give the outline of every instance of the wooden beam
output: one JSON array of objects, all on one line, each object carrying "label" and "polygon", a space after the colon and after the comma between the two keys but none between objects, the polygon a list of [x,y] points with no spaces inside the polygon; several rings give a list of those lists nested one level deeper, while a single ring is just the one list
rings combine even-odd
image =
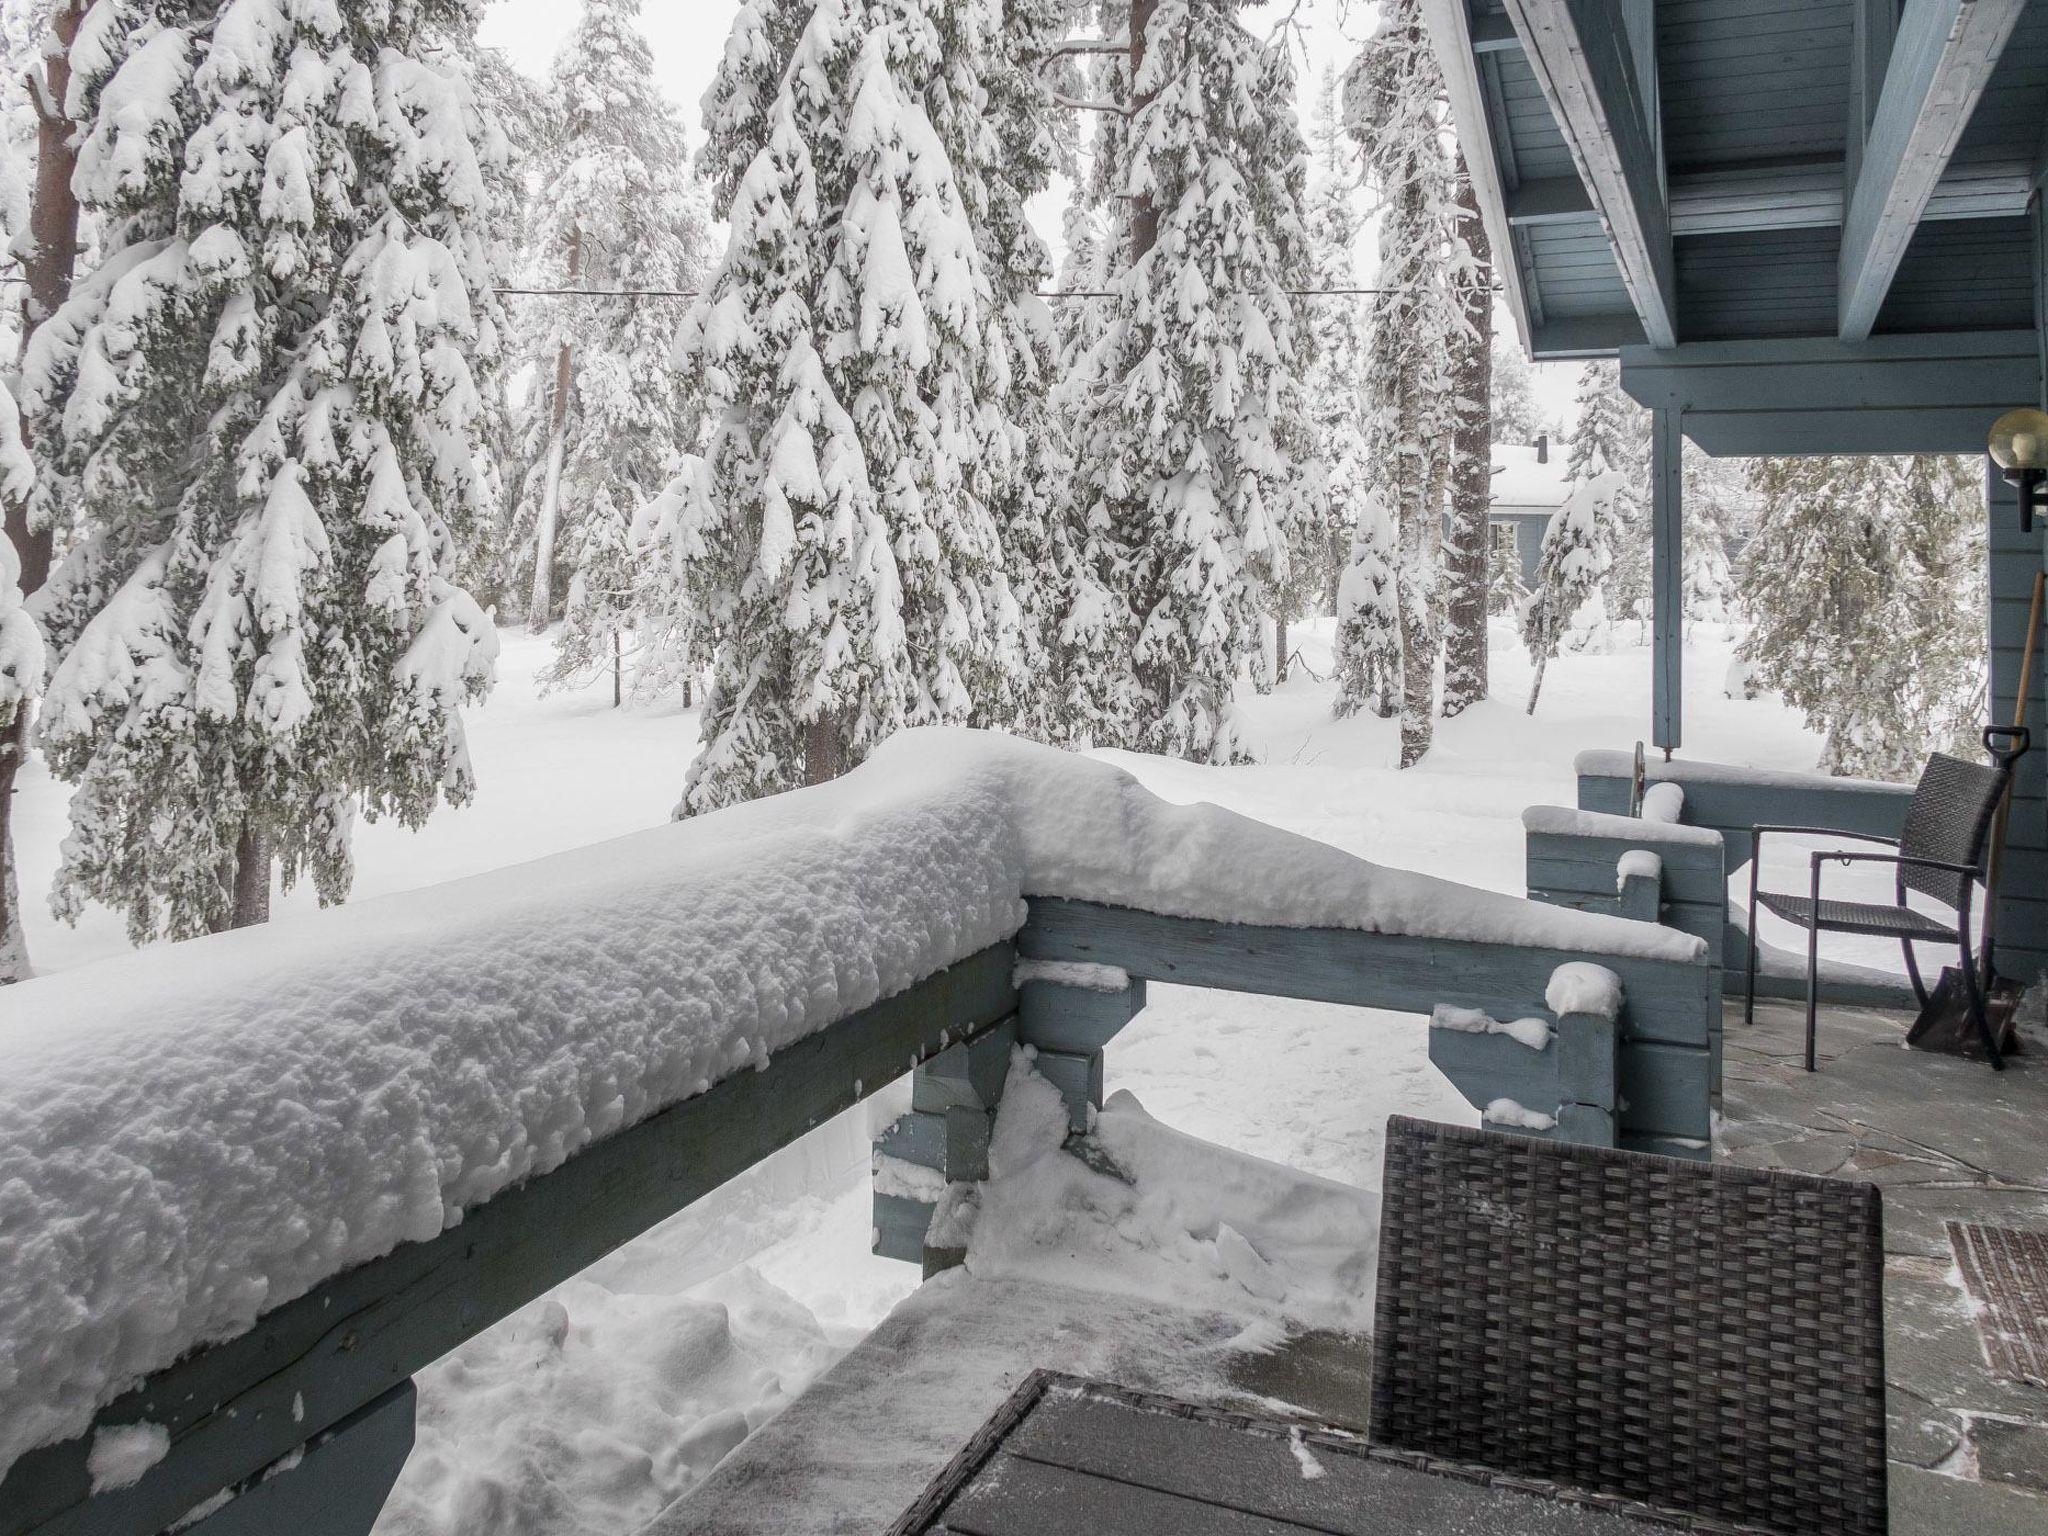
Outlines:
[{"label": "wooden beam", "polygon": [[1716,955],[1694,962],[1338,929],[1293,929],[1168,917],[1127,908],[1055,898],[1034,898],[1017,947],[1027,958],[1101,963],[1153,981],[1424,1014],[1443,1004],[1551,1017],[1543,998],[1558,965],[1588,959],[1615,972],[1623,980],[1627,1037],[1686,1045],[1704,1044],[1718,1020],[1719,981]]},{"label": "wooden beam", "polygon": [[170,1432],[170,1453],[130,1486],[93,1494],[86,1461],[91,1435],[29,1452],[0,1481],[0,1536],[153,1536],[221,1489],[235,1485],[391,1390],[441,1355],[926,1059],[1010,1015],[1016,1007],[1013,946],[1005,941],[777,1052],[763,1070],[741,1070],[705,1091],[577,1153],[564,1164],[469,1211],[459,1226],[356,1267],[265,1315],[248,1334],[195,1352],[101,1411],[98,1424],[154,1422]]},{"label": "wooden beam", "polygon": [[[1670,224],[1674,237],[1839,226],[1845,211],[1843,161],[1832,156],[1804,161],[1722,166],[1669,179]],[[2009,160],[1950,167],[1930,195],[1920,221],[2018,217],[2026,213],[2036,170],[2030,161]],[[1507,221],[1514,228],[1598,219],[1598,209],[1575,176],[1526,180],[1507,196]]]},{"label": "wooden beam", "polygon": [[1507,302],[1525,343],[1532,335],[1531,304],[1505,212],[1505,188],[1514,184],[1511,168],[1504,173],[1503,155],[1511,154],[1504,139],[1497,144],[1491,126],[1467,0],[1421,0],[1424,23],[1445,80],[1451,118],[1477,195],[1488,240],[1496,255]]},{"label": "wooden beam", "polygon": [[1554,116],[1572,150],[1581,177],[1599,208],[1625,284],[1646,337],[1653,345],[1670,346],[1676,343],[1676,294],[1670,221],[1659,144],[1656,85],[1638,72],[1640,30],[1628,24],[1634,9],[1620,0],[1507,0],[1507,9]]},{"label": "wooden beam", "polygon": [[1903,256],[2017,21],[2026,0],[1907,0],[1885,72],[1882,88],[1846,194],[1846,210],[1838,270],[1838,334],[1847,341],[1863,340],[1871,333]]},{"label": "wooden beam", "polygon": [[1556,318],[1538,325],[1530,337],[1530,353],[1535,360],[1570,360],[1591,357],[1611,357],[1622,347],[1642,345],[1644,339],[1641,324],[1633,314],[1612,314]]},{"label": "wooden beam", "polygon": [[1883,335],[1852,343],[1826,337],[1688,343],[1670,350],[1627,345],[1621,349],[1621,386],[1639,405],[1683,410],[1685,436],[1710,454],[1741,456],[1814,453],[1979,453],[1990,421],[2012,404],[2039,397],[2043,367],[2035,330],[2007,331]]},{"label": "wooden beam", "polygon": [[1652,411],[1652,497],[1653,585],[1653,743],[1669,757],[1682,743],[1682,668],[1684,621],[1682,473],[1682,411],[1666,408]]}]

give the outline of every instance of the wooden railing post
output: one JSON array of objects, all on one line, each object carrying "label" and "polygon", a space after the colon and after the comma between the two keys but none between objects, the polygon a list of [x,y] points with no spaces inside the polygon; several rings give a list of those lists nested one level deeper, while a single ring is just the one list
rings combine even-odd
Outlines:
[{"label": "wooden railing post", "polygon": [[891,1124],[875,1142],[873,1251],[881,1256],[919,1263],[927,1276],[962,1261],[953,1244],[929,1242],[933,1216],[949,1185],[976,1183],[986,1178],[989,1139],[1018,1034],[1014,1016],[963,1043],[951,1046],[917,1068],[912,1076],[912,1110]]},{"label": "wooden railing post", "polygon": [[1103,1047],[1145,1005],[1145,983],[1106,966],[1024,961],[1017,967],[1018,1014],[972,1041],[944,1051],[915,1071],[911,1112],[892,1123],[876,1142],[873,1252],[920,1265],[926,1277],[965,1262],[965,1243],[946,1213],[971,1208],[974,1196],[967,1187],[988,1178],[988,1145],[1015,1047],[1031,1048],[1034,1069],[1062,1093],[1073,1132],[1085,1132],[1104,1095]]},{"label": "wooden railing post", "polygon": [[294,1536],[368,1536],[412,1449],[415,1440],[416,1392],[408,1379],[306,1443],[295,1462],[276,1464],[223,1498],[212,1511],[179,1528],[188,1536],[270,1536],[289,1531]]},{"label": "wooden railing post", "polygon": [[1102,1105],[1104,1078],[1104,1046],[1146,1006],[1146,982],[1110,967],[1046,965],[1027,961],[1020,964],[1019,1043],[1035,1048],[1037,1071],[1063,1093],[1073,1130],[1086,1131],[1090,1109]]}]

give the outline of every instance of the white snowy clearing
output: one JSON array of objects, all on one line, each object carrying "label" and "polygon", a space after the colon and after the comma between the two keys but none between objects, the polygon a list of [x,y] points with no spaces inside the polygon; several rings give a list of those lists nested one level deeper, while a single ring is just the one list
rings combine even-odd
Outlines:
[{"label": "white snowy clearing", "polygon": [[[1246,708],[1267,761],[1236,770],[1109,754],[1166,802],[1205,801],[1331,845],[1320,849],[1212,811],[1175,812],[1103,773],[1061,771],[1027,747],[972,754],[949,771],[984,780],[948,827],[959,890],[849,872],[897,832],[905,781],[949,770],[892,748],[867,776],[872,841],[846,835],[846,792],[827,791],[797,826],[766,805],[549,864],[543,884],[483,872],[665,822],[696,735],[693,711],[612,711],[606,691],[536,698],[546,643],[506,632],[498,692],[470,723],[479,800],[413,836],[387,824],[358,831],[358,898],[480,875],[435,903],[378,902],[305,926],[303,892],[280,904],[278,925],[219,943],[202,969],[171,952],[74,968],[125,949],[117,920],[96,912],[75,932],[31,922],[38,965],[71,972],[18,990],[36,1014],[0,1014],[11,1059],[0,1148],[64,1205],[90,1212],[94,1190],[137,1211],[133,1265],[62,1301],[35,1278],[38,1211],[0,1207],[8,1328],[0,1354],[0,1458],[77,1427],[113,1386],[402,1237],[432,1235],[453,1213],[610,1129],[1012,929],[1020,886],[1198,915],[1636,948],[1643,930],[1472,898],[1434,880],[1388,876],[1343,854],[1519,894],[1525,806],[1571,803],[1574,752],[1634,741],[1647,714],[1648,656],[1642,649],[1553,661],[1539,717],[1522,714],[1527,668],[1507,631],[1496,630],[1494,701],[1442,725],[1424,767],[1397,774],[1394,722],[1328,720],[1328,690],[1307,674]],[[912,1269],[868,1256],[868,1138],[908,1097],[899,1084],[471,1342],[423,1375],[419,1445],[384,1516],[384,1531],[623,1532],[686,1490],[915,1286]],[[593,1080],[467,1130],[491,1145],[434,1144],[454,1124],[393,1101],[404,1157],[365,1143],[295,1160],[288,1115],[251,1131],[272,1160],[263,1205],[177,1206],[176,1192],[132,1183],[117,1157],[79,1154],[148,1100],[121,1095],[162,1081],[226,1039],[207,1005],[251,993],[287,954],[319,983],[275,1006],[289,1050],[268,1066],[269,1098],[311,1115],[365,1091],[368,1079],[331,1078],[334,988],[390,998],[408,951],[458,945],[497,979],[479,998],[498,1022],[561,1002],[565,951],[539,921],[582,887],[643,903],[681,876],[641,849],[688,845],[741,889],[765,864],[757,833],[776,828],[821,880],[838,870],[841,915],[899,904],[822,942],[868,946],[849,983],[793,970],[771,900],[692,926],[652,955],[628,933],[586,943],[590,985],[615,986],[624,965],[774,978],[781,992],[738,1028],[612,1041],[607,1091]],[[1131,1160],[1143,1197],[1092,1217],[1118,1248],[1046,1268],[1043,1254],[1072,1249],[1072,1221],[1048,1248],[1028,1209],[1080,1170],[1013,1156],[990,1186],[973,1261],[990,1272],[1182,1294],[1166,1272],[1182,1270],[1291,1325],[1355,1324],[1368,1314],[1374,1198],[1378,1149],[1388,1112],[1475,1119],[1428,1065],[1423,1018],[1155,986],[1148,1010],[1109,1048],[1110,1087],[1131,1092],[1103,1115],[1102,1137]],[[1699,687],[1688,703],[1689,752],[1735,763],[1803,770],[1817,745],[1774,700],[1732,701]],[[63,803],[39,766],[25,774],[18,813],[29,891],[54,869]],[[1313,1251],[1283,1215],[1307,1203],[1367,1246]],[[167,1240],[199,1220],[241,1245],[212,1276],[198,1254]],[[1712,639],[1690,656],[1689,678],[1721,678],[1729,646]],[[399,1027],[383,1044],[431,1065],[433,1040]],[[1299,635],[1308,668],[1326,672],[1326,625]],[[88,1069],[102,1043],[127,1062],[101,1082]],[[1187,1145],[1186,1136],[1272,1161],[1273,1170]],[[364,1223],[312,1222],[341,1195]],[[1282,847],[1288,880],[1247,878]],[[66,1328],[56,1313],[76,1303],[97,1323]],[[1133,851],[1167,845],[1175,858],[1140,866]]]}]

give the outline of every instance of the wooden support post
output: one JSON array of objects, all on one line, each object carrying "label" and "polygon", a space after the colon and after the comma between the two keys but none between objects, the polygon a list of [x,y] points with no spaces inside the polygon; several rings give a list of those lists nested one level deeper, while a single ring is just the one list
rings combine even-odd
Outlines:
[{"label": "wooden support post", "polygon": [[1662,861],[1657,854],[1644,850],[1632,850],[1622,856],[1617,868],[1618,915],[1638,921],[1654,922],[1659,920],[1662,902]]},{"label": "wooden support post", "polygon": [[1016,1020],[1006,1019],[968,1041],[949,1047],[915,1070],[912,1080],[912,1112],[893,1122],[877,1140],[872,1251],[881,1256],[922,1264],[927,1275],[958,1264],[963,1256],[951,1250],[937,1261],[926,1236],[945,1185],[979,1182],[987,1178],[989,1140],[1017,1036]]},{"label": "wooden support post", "polygon": [[221,1506],[183,1529],[191,1536],[271,1536],[288,1530],[295,1536],[368,1536],[414,1444],[417,1393],[408,1379],[306,1443],[297,1461],[288,1467],[280,1463],[250,1479]]},{"label": "wooden support post", "polygon": [[1652,412],[1653,656],[1653,741],[1669,758],[1682,742],[1682,664],[1684,625],[1682,474],[1682,412],[1662,407]]},{"label": "wooden support post", "polygon": [[1026,976],[1020,988],[1018,1041],[1037,1050],[1037,1071],[1062,1091],[1073,1130],[1086,1131],[1090,1109],[1102,1105],[1104,1079],[1104,1046],[1146,1005],[1145,981],[1104,970],[1093,985]]},{"label": "wooden support post", "polygon": [[1014,1047],[1033,1047],[1036,1070],[1063,1095],[1072,1131],[1086,1132],[1090,1113],[1103,1102],[1105,1046],[1145,1005],[1145,983],[1105,967],[1078,967],[1050,976],[1020,973],[1018,1014],[971,1041],[948,1049],[919,1068],[913,1076],[912,1112],[891,1124],[878,1139],[873,1250],[878,1255],[921,1264],[927,1276],[964,1261],[964,1248],[928,1242],[931,1224],[947,1186],[976,1183],[988,1178],[988,1147]]},{"label": "wooden support post", "polygon": [[1616,1146],[1621,1118],[1619,1091],[1622,1028],[1618,1008],[1613,1012],[1567,1012],[1559,1015],[1555,1047],[1558,1053],[1559,1091],[1558,1138],[1590,1145]]}]

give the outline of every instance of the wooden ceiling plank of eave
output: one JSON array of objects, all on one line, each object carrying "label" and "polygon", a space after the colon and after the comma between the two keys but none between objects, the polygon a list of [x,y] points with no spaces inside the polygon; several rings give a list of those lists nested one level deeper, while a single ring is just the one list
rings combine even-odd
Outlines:
[{"label": "wooden ceiling plank of eave", "polygon": [[1842,340],[1859,341],[1870,336],[1898,268],[2025,6],[2025,0],[1907,0],[1889,52],[1868,135],[1854,161],[1854,181],[1848,188],[1837,280],[1837,329]]},{"label": "wooden ceiling plank of eave", "polygon": [[1676,300],[1670,226],[1657,139],[1656,82],[1639,79],[1635,53],[1618,0],[1508,0],[1505,7],[1522,42],[1524,60],[1537,79],[1571,150],[1577,170],[1598,204],[1638,322],[1655,345],[1676,344]]}]

